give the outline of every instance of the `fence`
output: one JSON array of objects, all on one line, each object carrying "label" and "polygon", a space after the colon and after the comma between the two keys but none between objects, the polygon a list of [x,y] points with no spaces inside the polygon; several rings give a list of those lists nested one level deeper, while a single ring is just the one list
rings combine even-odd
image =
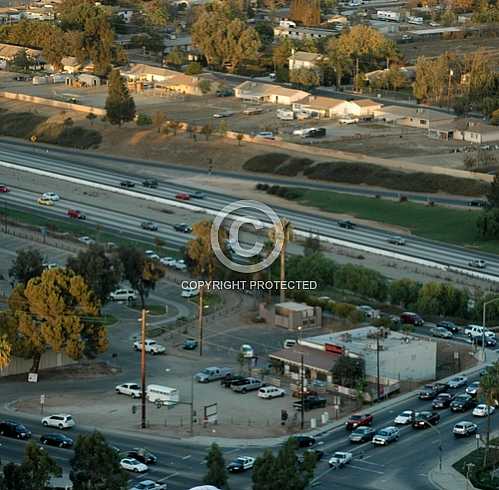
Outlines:
[{"label": "fence", "polygon": [[[67,365],[76,364],[77,362],[64,354],[51,351],[48,351],[42,355],[39,368],[40,371],[47,369],[65,366]],[[0,368],[0,377],[10,376],[20,374],[29,373],[32,366],[32,360],[15,357],[12,358],[8,365],[4,368]]]}]

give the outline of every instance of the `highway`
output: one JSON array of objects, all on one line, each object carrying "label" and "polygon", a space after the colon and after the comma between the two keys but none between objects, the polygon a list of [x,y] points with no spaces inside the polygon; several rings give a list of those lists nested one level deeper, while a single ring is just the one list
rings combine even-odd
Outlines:
[{"label": "highway", "polygon": [[[446,409],[440,411],[441,421],[434,429],[416,430],[409,426],[402,427],[399,441],[385,447],[372,447],[371,443],[355,445],[348,442],[348,434],[342,426],[323,434],[317,438],[317,447],[325,452],[325,456],[317,467],[312,488],[328,489],[332,488],[396,490],[424,490],[434,488],[428,480],[428,472],[438,464],[441,446],[443,456],[467,444],[472,446],[476,443],[473,435],[470,439],[456,439],[452,433],[453,424],[463,420],[471,420],[478,424],[483,438],[486,426],[486,419],[472,417],[470,412],[463,414],[455,414]],[[145,447],[158,456],[158,463],[150,467],[146,477],[168,482],[169,490],[186,490],[202,480],[205,470],[203,460],[206,454],[206,447],[198,441],[194,444],[186,440],[162,438],[129,432],[107,432],[103,430],[109,442],[124,451],[134,447]],[[431,402],[421,401],[415,397],[405,401],[396,402],[380,412],[375,411],[373,427],[378,429],[392,424],[394,418],[402,411],[408,409],[422,410],[431,408]],[[3,461],[20,461],[25,443],[3,437],[0,441],[0,456]],[[2,410],[0,417],[11,418],[24,423],[33,431],[34,438],[38,439],[42,433],[58,431],[43,429],[37,416],[9,414]],[[330,469],[326,461],[335,450],[351,451],[355,455],[352,463],[343,469]],[[240,455],[258,456],[264,448],[256,446],[239,447],[232,446],[224,447],[224,455],[227,462]],[[229,482],[232,488],[247,490],[251,489],[251,471],[241,475],[232,475]],[[72,451],[49,447],[48,451],[67,470]],[[92,428],[76,428],[65,432],[73,437]],[[499,428],[499,415],[494,414],[491,421],[493,430]],[[71,388],[82,392],[95,388],[83,385]],[[131,482],[138,481],[142,478],[131,474]],[[10,384],[8,392],[16,388]],[[6,394],[1,397],[5,403]],[[462,392],[462,388],[453,392]],[[477,378],[470,376],[470,381]]]},{"label": "highway", "polygon": [[[465,248],[409,236],[405,247],[387,243],[392,234],[384,230],[363,226],[357,226],[352,230],[341,229],[335,221],[309,213],[292,211],[283,207],[274,207],[275,211],[292,222],[295,229],[329,238],[344,240],[359,245],[372,247],[381,251],[395,252],[405,257],[421,259],[448,266],[471,270],[468,264],[471,260],[479,258],[487,261],[487,267],[484,273],[499,279],[499,257],[495,255],[470,251]],[[0,159],[5,162],[12,163],[28,168],[50,171],[54,178],[52,189],[40,189],[40,191],[57,191],[57,175],[82,179],[90,184],[97,183],[118,188],[121,180],[128,179],[134,181],[136,186],[132,191],[140,198],[159,198],[167,205],[175,201],[175,196],[178,191],[192,192],[199,189],[178,184],[174,181],[160,181],[159,189],[148,189],[141,186],[143,178],[107,169],[84,165],[80,162],[75,163],[67,156],[42,152],[34,155],[12,150],[7,151],[4,146],[0,146]],[[187,236],[174,232],[168,224],[168,231],[163,229],[160,219],[160,233],[143,232],[140,228],[140,221],[151,218],[147,216],[134,217],[136,213],[131,214],[129,206],[126,210],[97,209],[91,203],[91,196],[83,202],[73,202],[70,196],[62,195],[62,200],[56,204],[55,209],[44,211],[51,213],[72,207],[80,209],[89,215],[89,224],[95,222],[105,227],[142,236],[159,236],[173,245],[179,245],[185,242]],[[213,213],[234,201],[233,197],[212,191],[206,193],[205,199],[192,199],[188,204],[199,206]],[[2,195],[1,199],[5,202],[29,208],[40,207],[36,203],[36,194],[23,189],[15,189],[14,192]],[[245,211],[246,216],[261,218],[258,212]],[[0,170],[1,175],[5,170]]]}]

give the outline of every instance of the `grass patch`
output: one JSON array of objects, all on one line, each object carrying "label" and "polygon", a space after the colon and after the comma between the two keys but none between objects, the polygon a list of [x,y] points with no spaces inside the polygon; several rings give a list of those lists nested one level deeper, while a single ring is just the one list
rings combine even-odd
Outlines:
[{"label": "grass patch", "polygon": [[[205,292],[203,296],[203,305],[206,311],[210,312],[220,308],[223,304],[223,300],[221,295],[210,292]],[[191,299],[197,304],[199,304],[199,295]]]},{"label": "grass patch", "polygon": [[0,134],[6,136],[22,138],[26,139],[30,138],[38,126],[47,120],[47,118],[38,114],[27,112],[9,112],[3,113],[0,119]]},{"label": "grass patch", "polygon": [[83,128],[83,127],[60,123],[47,123],[39,126],[35,132],[38,141],[43,143],[56,144],[61,146],[82,149],[97,148],[102,141],[102,136],[97,130]]},{"label": "grass patch", "polygon": [[499,247],[499,240],[491,240],[485,241],[478,237],[476,223],[478,212],[470,210],[460,210],[441,207],[426,207],[419,204],[408,202],[401,203],[373,198],[353,196],[341,193],[293,188],[295,199],[299,203],[333,213],[346,214],[362,219],[404,227],[409,230],[415,235],[430,239],[474,248],[493,253],[498,253]]},{"label": "grass patch", "polygon": [[[163,315],[166,313],[166,309],[165,305],[155,304],[146,304],[146,308],[151,316]],[[140,311],[142,308],[140,304],[133,304],[128,306],[132,309]]]},{"label": "grass patch", "polygon": [[420,172],[407,173],[367,163],[337,162],[325,162],[306,168],[303,172],[311,179],[340,182],[354,184],[363,184],[404,191],[431,193],[444,192],[461,195],[472,196],[484,195],[488,191],[489,184],[469,179],[461,178],[438,174],[432,174]]}]

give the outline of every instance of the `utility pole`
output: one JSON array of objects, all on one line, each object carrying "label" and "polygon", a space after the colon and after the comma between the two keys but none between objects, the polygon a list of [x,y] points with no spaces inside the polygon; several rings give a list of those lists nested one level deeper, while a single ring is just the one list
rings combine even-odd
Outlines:
[{"label": "utility pole", "polygon": [[380,361],[379,350],[380,352],[379,345],[379,335],[380,331],[376,332],[376,357],[377,377],[377,400],[379,401],[381,397],[380,380]]},{"label": "utility pole", "polygon": [[301,390],[300,388],[301,394],[301,408],[300,413],[301,417],[301,421],[300,425],[302,431],[304,428],[304,403],[305,399],[304,388],[304,357],[302,353],[301,355],[301,365],[300,372]]},{"label": "utility pole", "polygon": [[142,309],[141,320],[141,428],[144,429],[146,428],[146,353],[145,349],[146,329],[146,320],[147,310]]},{"label": "utility pole", "polygon": [[204,286],[201,286],[199,293],[198,317],[199,337],[199,355],[202,356],[203,354],[203,316],[204,312],[203,311],[204,307],[203,302],[204,304]]},{"label": "utility pole", "polygon": [[285,290],[283,286],[285,279],[286,275],[285,271],[286,263],[286,252],[288,240],[292,239],[292,225],[289,221],[285,219],[281,219],[281,224],[283,236],[282,239],[283,239],[282,246],[280,253],[280,279],[281,283],[280,292],[280,301],[282,304],[285,300]]},{"label": "utility pole", "polygon": [[193,430],[194,418],[194,376],[191,372],[191,393],[190,414],[190,432],[191,438],[194,434]]}]

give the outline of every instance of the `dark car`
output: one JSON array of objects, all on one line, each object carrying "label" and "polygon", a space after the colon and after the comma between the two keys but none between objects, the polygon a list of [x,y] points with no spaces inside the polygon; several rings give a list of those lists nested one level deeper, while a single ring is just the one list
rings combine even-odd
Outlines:
[{"label": "dark car", "polygon": [[10,437],[13,438],[25,440],[31,438],[32,434],[25,426],[14,421],[9,420],[5,420],[0,422],[0,436]]},{"label": "dark car", "polygon": [[351,221],[347,220],[340,220],[339,222],[338,220],[338,225],[342,228],[349,229],[353,229],[354,227],[354,225]]},{"label": "dark car", "polygon": [[346,423],[346,429],[351,430],[355,429],[361,426],[370,426],[373,420],[373,416],[370,414],[355,414],[350,416]]},{"label": "dark car", "polygon": [[[303,398],[303,410],[305,411],[312,410],[318,408],[324,408],[327,402],[326,398],[321,397],[317,395],[310,395]],[[302,407],[302,400],[293,402],[293,408],[301,411]]]},{"label": "dark car", "polygon": [[475,199],[473,200],[468,201],[468,205],[472,207],[486,207],[488,201]]},{"label": "dark car", "polygon": [[62,434],[58,433],[52,433],[48,434],[45,434],[40,437],[40,441],[42,444],[54,446],[61,448],[71,448],[73,445],[73,439]]},{"label": "dark car", "polygon": [[[493,337],[485,336],[485,346],[493,348],[497,345],[497,340]],[[479,346],[483,346],[483,336],[478,335],[473,337],[472,340],[473,343]]]},{"label": "dark car", "polygon": [[463,412],[470,409],[474,407],[476,403],[471,395],[467,394],[458,394],[450,404],[450,409],[454,412],[460,411]]},{"label": "dark car", "polygon": [[440,419],[440,415],[436,412],[426,411],[421,411],[416,417],[411,426],[416,429],[425,429],[430,427],[439,423]]},{"label": "dark car", "polygon": [[424,387],[419,393],[418,397],[422,400],[432,400],[441,393],[442,393],[447,389],[447,385],[440,383],[432,383],[434,384],[429,384]]},{"label": "dark car", "polygon": [[221,385],[226,388],[230,388],[232,384],[240,382],[246,379],[246,377],[245,376],[237,375],[229,375],[221,380]]},{"label": "dark car", "polygon": [[127,457],[135,459],[145,464],[153,464],[157,463],[158,458],[153,454],[147,450],[142,448],[135,448],[127,452]]},{"label": "dark car", "polygon": [[125,180],[120,182],[120,186],[123,187],[127,188],[131,188],[135,187],[135,183],[134,182],[127,180]]},{"label": "dark car", "polygon": [[316,442],[315,438],[311,436],[299,435],[294,435],[296,436],[292,436],[292,440],[296,443],[299,448],[309,447],[313,446]]},{"label": "dark car", "polygon": [[424,321],[418,314],[410,312],[405,312],[400,315],[400,317],[401,323],[406,324],[408,324],[416,326],[422,326],[424,325]]},{"label": "dark car", "polygon": [[183,344],[183,349],[186,350],[194,350],[197,348],[198,344],[197,340],[193,339],[186,339]]},{"label": "dark car", "polygon": [[435,409],[439,409],[448,408],[455,397],[452,394],[448,393],[440,393],[433,401],[431,406]]},{"label": "dark car", "polygon": [[8,186],[4,185],[0,185],[0,193],[6,193],[10,192],[10,188]]},{"label": "dark car", "polygon": [[450,321],[439,321],[436,326],[444,328],[453,334],[455,334],[459,332],[459,327],[452,322]]},{"label": "dark car", "polygon": [[175,230],[181,232],[186,233],[190,233],[192,230],[192,228],[188,225],[184,223],[179,223],[181,224],[174,224],[173,227]]},{"label": "dark car", "polygon": [[222,90],[217,90],[216,94],[218,98],[219,97],[229,97],[234,95],[234,90],[230,89],[220,89]]},{"label": "dark car", "polygon": [[142,184],[144,187],[153,188],[157,188],[159,183],[158,182],[156,179],[145,179],[142,183]]},{"label": "dark car", "polygon": [[205,195],[203,192],[199,191],[195,191],[191,193],[190,192],[190,196],[195,199],[202,199],[206,196]]},{"label": "dark car", "polygon": [[355,443],[360,443],[367,442],[371,441],[374,436],[376,431],[372,428],[368,426],[361,426],[353,430],[349,437],[350,442]]},{"label": "dark car", "polygon": [[141,224],[141,228],[145,230],[152,231],[158,231],[158,227],[159,228],[157,224],[152,222],[142,222]]}]

